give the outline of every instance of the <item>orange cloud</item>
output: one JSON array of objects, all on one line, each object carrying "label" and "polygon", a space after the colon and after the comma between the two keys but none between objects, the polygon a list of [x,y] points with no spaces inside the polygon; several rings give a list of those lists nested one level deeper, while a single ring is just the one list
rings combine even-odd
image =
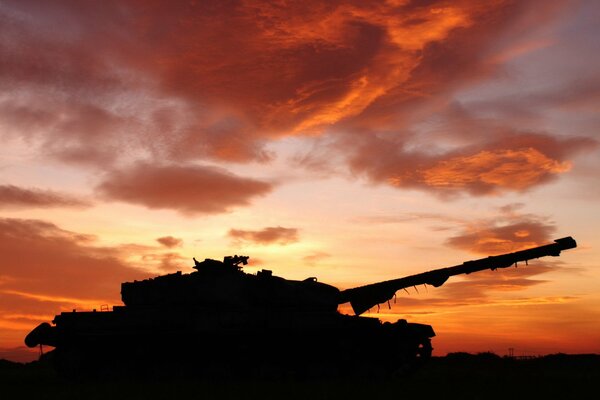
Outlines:
[{"label": "orange cloud", "polygon": [[[563,107],[583,102],[592,110],[598,78],[591,75],[570,90],[548,91],[517,99],[502,99],[484,104],[464,104],[464,113],[454,115],[440,142],[438,133],[422,127],[441,117],[447,123],[444,107],[456,102],[455,94],[477,82],[499,76],[507,54],[543,42],[519,37],[560,16],[564,2],[521,2],[464,0],[428,2],[305,2],[283,6],[262,0],[212,6],[198,1],[180,5],[159,1],[77,6],[67,3],[54,3],[50,14],[40,5],[13,3],[14,12],[0,11],[0,36],[7,38],[0,45],[0,83],[18,96],[0,97],[0,133],[11,139],[24,136],[46,157],[110,170],[118,161],[148,159],[178,164],[210,158],[228,162],[269,162],[276,156],[268,147],[274,139],[293,135],[308,140],[315,136],[335,137],[336,141],[321,158],[305,158],[299,162],[316,169],[328,168],[325,160],[345,160],[352,172],[398,188],[418,188],[444,195],[463,193],[478,195],[524,190],[547,182],[570,168],[574,154],[594,141],[582,138],[564,139],[545,132],[531,134],[514,118],[481,118],[491,110],[501,117],[508,111],[534,118],[544,106]],[[217,205],[196,208],[179,199],[168,201],[143,200],[133,195],[129,199],[152,208],[175,208],[190,212],[220,212]],[[52,27],[59,24],[73,30],[57,32]],[[116,189],[113,198],[123,198],[123,190]],[[18,48],[36,49],[26,53]]]},{"label": "orange cloud", "polygon": [[[187,258],[183,257],[179,254],[174,252],[169,252],[167,253],[155,254],[151,253],[142,255],[142,261],[149,263],[156,266],[159,270],[168,272],[179,271],[185,270],[189,265],[191,261]],[[184,268],[181,268],[183,264]]]},{"label": "orange cloud", "polygon": [[161,237],[156,239],[157,242],[166,247],[169,248],[181,246],[183,242],[182,239],[177,238],[170,236],[164,236],[166,237]]},{"label": "orange cloud", "polygon": [[79,208],[92,206],[89,202],[83,199],[77,197],[48,190],[43,190],[31,188],[27,189],[11,185],[0,185],[0,208],[39,208],[62,207],[72,207]]},{"label": "orange cloud", "polygon": [[273,227],[267,227],[258,231],[231,229],[228,233],[229,237],[235,240],[241,240],[263,245],[273,244],[278,243],[276,244],[284,245],[298,241],[298,230],[295,228]]},{"label": "orange cloud", "polygon": [[331,255],[331,254],[325,252],[319,251],[310,254],[302,258],[305,263],[312,266],[316,265],[319,262],[332,256]]},{"label": "orange cloud", "polygon": [[[551,159],[532,147],[513,150],[484,150],[472,155],[441,160],[432,166],[420,172],[425,185],[432,187],[457,188],[479,185],[495,188],[522,190],[535,185],[546,176],[565,172],[569,170],[571,166],[569,162],[562,162]],[[394,178],[390,178],[392,184],[394,184]]]},{"label": "orange cloud", "polygon": [[541,220],[535,220],[530,217],[522,217],[520,222],[518,219],[498,224],[494,221],[485,222],[481,221],[468,227],[461,234],[449,238],[446,242],[450,246],[481,254],[489,255],[493,255],[516,251],[548,243],[552,241],[552,235],[556,230],[554,226]]},{"label": "orange cloud", "polygon": [[491,291],[512,292],[523,290],[529,287],[541,284],[546,282],[546,280],[535,278],[539,275],[550,272],[560,270],[559,266],[554,264],[540,261],[531,261],[529,265],[522,265],[516,268],[510,269],[491,271],[484,271],[464,276],[462,280],[455,281],[446,283],[436,294],[441,299],[445,298],[452,302],[468,302],[471,304],[479,304],[482,302],[497,302],[503,300],[492,300]]},{"label": "orange cloud", "polygon": [[271,191],[274,186],[270,183],[238,176],[219,168],[203,166],[158,165],[143,163],[137,163],[128,169],[114,170],[110,172],[104,180],[97,188],[98,192],[108,200],[117,200],[145,206],[152,209],[172,209],[187,214],[205,213],[206,214],[226,212],[235,207],[248,205],[253,198],[265,195]]},{"label": "orange cloud", "polygon": [[478,146],[470,146],[436,156],[423,152],[405,150],[407,144],[401,140],[382,137],[361,138],[360,145],[345,140],[342,145],[352,149],[350,164],[354,171],[364,173],[373,181],[386,183],[396,187],[418,188],[444,195],[466,192],[476,195],[487,195],[500,193],[506,191],[521,191],[548,181],[557,175],[570,170],[570,162],[564,159],[584,149],[595,142],[585,138],[570,138],[560,140],[549,135],[528,133],[500,133],[489,142]]},{"label": "orange cloud", "polygon": [[3,332],[5,344],[16,345],[21,343],[27,332],[41,322],[51,320],[58,312],[74,309],[99,309],[104,304],[111,305],[120,303],[120,282],[144,278],[147,274],[124,261],[127,255],[118,248],[94,246],[94,236],[81,234],[64,230],[51,223],[38,220],[31,220],[0,218],[0,252],[2,256],[2,267],[0,272],[0,328]]},{"label": "orange cloud", "polygon": [[[519,14],[528,12],[530,6],[501,1],[482,3],[468,0],[419,4],[408,2],[304,2],[283,7],[267,1],[247,1],[214,7],[199,2],[175,6],[167,2],[123,2],[116,5],[74,7],[68,3],[54,5],[52,14],[33,4],[13,4],[14,13],[3,13],[1,35],[18,46],[0,46],[3,63],[0,78],[8,86],[32,95],[4,101],[1,108],[12,122],[37,125],[53,135],[45,144],[65,160],[99,159],[120,151],[120,145],[131,143],[175,160],[208,156],[231,161],[268,160],[271,156],[261,148],[267,140],[284,135],[317,134],[348,120],[355,127],[371,122],[385,110],[388,128],[399,123],[388,119],[411,108],[410,103],[488,74],[491,67],[480,60],[483,53]],[[50,28],[60,21],[74,31],[68,40]],[[556,7],[535,5],[537,14],[546,19]],[[17,48],[36,48],[35,52],[21,52]],[[127,136],[131,140],[123,141],[112,132]],[[136,97],[142,87],[148,91]],[[143,103],[149,96],[156,101]]]},{"label": "orange cloud", "polygon": [[[379,311],[385,314],[389,309],[393,313],[406,315],[425,314],[444,314],[448,308],[454,308],[464,306],[476,307],[494,305],[520,305],[553,304],[576,300],[578,296],[554,297],[528,297],[524,295],[515,298],[519,291],[548,282],[538,276],[551,272],[564,271],[571,274],[578,270],[563,267],[561,262],[544,262],[536,259],[527,265],[521,265],[517,268],[512,268],[493,271],[489,270],[453,277],[441,287],[421,286],[397,292],[397,296],[390,303],[390,307],[386,304],[380,304]],[[344,306],[340,308],[346,313],[352,313],[351,308]],[[506,297],[510,293],[511,297]],[[377,310],[376,306],[373,311]]]},{"label": "orange cloud", "polygon": [[[46,302],[64,304],[78,304],[87,309],[91,309],[103,303],[105,299],[84,299],[52,295],[29,293],[16,290],[4,290],[3,294],[13,295],[42,302]],[[23,314],[19,316],[22,319],[31,319],[31,317],[39,317],[39,315],[29,315]],[[10,319],[14,319],[14,315],[9,313],[2,316],[3,318]]]},{"label": "orange cloud", "polygon": [[119,286],[121,282],[144,276],[141,271],[121,261],[122,255],[117,248],[93,246],[93,237],[63,230],[51,223],[43,221],[2,218],[0,222],[0,252],[3,256],[0,286],[1,291],[11,290],[36,296],[43,296],[88,299],[119,299]]}]

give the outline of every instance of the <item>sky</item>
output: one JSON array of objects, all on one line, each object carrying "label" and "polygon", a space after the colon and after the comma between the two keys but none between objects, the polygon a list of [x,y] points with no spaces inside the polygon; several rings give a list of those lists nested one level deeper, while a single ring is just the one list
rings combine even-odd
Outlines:
[{"label": "sky", "polygon": [[38,356],[22,344],[28,331],[62,311],[91,309],[120,304],[120,283],[178,271],[192,272],[192,257],[217,259],[234,254],[250,255],[249,274],[265,268],[291,280],[313,277],[343,289],[456,265],[464,261],[545,244],[572,235],[579,247],[515,268],[454,277],[439,288],[421,287],[398,293],[396,301],[366,315],[388,321],[403,318],[435,327],[434,356],[460,351],[523,355],[563,353],[600,353],[600,207],[600,24],[600,3],[595,1],[303,1],[56,1],[0,0],[0,358],[27,361]]}]

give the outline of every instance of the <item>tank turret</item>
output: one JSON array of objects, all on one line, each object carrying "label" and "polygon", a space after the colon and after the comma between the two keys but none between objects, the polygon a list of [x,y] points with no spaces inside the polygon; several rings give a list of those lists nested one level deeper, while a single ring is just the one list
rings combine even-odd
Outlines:
[{"label": "tank turret", "polygon": [[[428,359],[432,353],[431,339],[435,334],[431,326],[399,320],[394,323],[384,322],[377,318],[360,316],[369,309],[390,300],[398,290],[419,285],[442,286],[451,276],[507,267],[545,256],[559,256],[561,251],[577,247],[574,238],[566,237],[546,245],[506,254],[492,256],[418,274],[343,290],[318,281],[313,276],[303,280],[287,280],[264,269],[254,274],[244,272],[242,266],[247,264],[249,257],[235,255],[219,260],[207,259],[200,262],[193,258],[195,272],[187,273],[178,272],[138,281],[121,283],[122,306],[114,306],[112,311],[66,312],[56,315],[52,323],[42,323],[26,336],[25,344],[30,347],[46,345],[55,347],[52,356],[59,371],[65,375],[119,371],[126,374],[162,371],[191,371],[195,374],[227,373],[243,371],[244,375],[269,371],[365,374],[372,372],[383,373],[411,369]],[[338,306],[349,302],[356,315],[346,315],[338,312]],[[371,343],[379,343],[386,351],[372,351]]]},{"label": "tank turret", "polygon": [[215,307],[223,311],[252,310],[267,309],[271,311],[277,310],[281,312],[336,312],[339,298],[339,290],[333,286],[319,282],[313,277],[299,281],[289,280],[273,275],[272,271],[263,269],[255,274],[246,274],[239,263],[247,264],[248,256],[237,256],[225,257],[223,261],[207,259],[201,262],[194,260],[196,272],[185,274],[179,272],[139,281],[122,283],[121,290],[122,301],[128,307],[142,307],[171,305],[201,307]]}]

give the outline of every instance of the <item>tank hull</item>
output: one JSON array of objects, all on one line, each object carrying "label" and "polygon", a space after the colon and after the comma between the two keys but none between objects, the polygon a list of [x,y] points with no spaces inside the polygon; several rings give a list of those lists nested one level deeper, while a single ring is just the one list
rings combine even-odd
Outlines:
[{"label": "tank hull", "polygon": [[395,323],[383,323],[377,318],[312,313],[219,311],[200,308],[142,308],[116,307],[114,311],[102,312],[70,312],[57,315],[53,327],[37,328],[28,336],[28,345],[50,345],[55,347],[52,356],[56,368],[63,376],[100,375],[104,374],[151,376],[157,375],[232,376],[294,375],[381,375],[411,370],[431,356],[430,338],[436,335],[430,325],[412,324],[400,319]]},{"label": "tank hull", "polygon": [[[320,376],[330,374],[386,374],[411,370],[432,355],[431,339],[435,334],[431,326],[406,322],[384,323],[378,319],[360,316],[372,307],[389,301],[398,290],[417,285],[442,286],[450,276],[509,267],[517,263],[547,256],[559,256],[561,251],[577,247],[574,238],[564,237],[551,244],[466,262],[462,264],[343,290],[309,277],[303,280],[287,280],[264,269],[253,274],[244,273],[241,265],[247,265],[248,256],[229,256],[220,261],[209,259],[199,262],[194,258],[194,272],[187,274],[179,272],[121,284],[121,299],[124,305],[105,312],[67,312],[56,316],[52,325],[43,322],[24,339],[27,346],[48,345],[55,347],[52,356],[59,371],[66,375],[112,373],[139,374],[143,376],[166,373],[204,375],[220,374],[240,376],[262,375],[267,371],[278,374],[312,374]],[[338,313],[338,306],[349,302],[356,315],[351,316]]]}]

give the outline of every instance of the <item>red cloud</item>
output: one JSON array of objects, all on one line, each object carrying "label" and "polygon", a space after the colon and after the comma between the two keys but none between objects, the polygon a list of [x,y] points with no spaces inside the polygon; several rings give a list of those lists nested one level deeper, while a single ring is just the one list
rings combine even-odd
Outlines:
[{"label": "red cloud", "polygon": [[[198,3],[175,6],[167,2],[73,7],[69,4],[56,4],[51,15],[44,7],[32,4],[11,5],[29,18],[17,18],[18,13],[0,15],[5,22],[2,34],[20,47],[2,46],[4,80],[12,85],[27,84],[37,91],[58,81],[67,92],[100,90],[111,95],[120,95],[118,88],[137,90],[145,78],[164,94],[184,99],[191,107],[187,110],[169,106],[156,108],[153,114],[154,137],[162,139],[165,128],[169,133],[167,153],[192,155],[209,154],[227,159],[265,156],[260,149],[260,140],[275,135],[316,132],[349,118],[365,116],[368,121],[383,108],[402,106],[401,102],[449,87],[450,83],[478,76],[486,69],[477,57],[524,7],[517,7],[500,3],[485,6],[469,1],[423,5],[365,2],[350,4],[346,2],[307,2],[280,7],[264,0],[235,5],[223,4],[216,7]],[[77,32],[66,40],[49,27],[60,20]],[[40,49],[35,52],[15,52],[16,47]],[[198,106],[209,112],[198,116]],[[72,96],[68,101],[81,102],[81,98]]]},{"label": "red cloud", "polygon": [[299,241],[298,240],[298,230],[295,228],[273,227],[268,227],[257,231],[232,229],[228,232],[228,236],[236,240],[243,240],[265,245],[276,243],[283,245]]},{"label": "red cloud", "polygon": [[[9,137],[25,135],[46,153],[65,161],[106,166],[132,154],[149,154],[156,159],[178,163],[210,157],[230,162],[269,161],[274,155],[264,148],[269,141],[281,136],[337,134],[346,145],[332,147],[332,154],[346,156],[351,169],[373,180],[402,188],[413,187],[444,193],[492,194],[508,190],[523,190],[548,181],[568,169],[576,150],[586,145],[582,139],[563,140],[544,133],[533,144],[523,143],[524,130],[508,121],[502,134],[486,125],[470,133],[461,128],[473,126],[471,115],[456,116],[456,124],[446,132],[446,142],[435,147],[436,137],[415,135],[457,91],[497,73],[510,49],[523,47],[518,38],[561,15],[562,2],[489,2],[465,1],[450,2],[305,2],[280,6],[264,1],[211,5],[199,1],[177,6],[169,2],[123,2],[103,5],[41,4],[16,2],[0,13],[0,68],[0,83],[19,95],[0,99],[0,116]],[[220,212],[218,205],[197,208],[180,199],[170,199],[187,212]],[[172,204],[131,196],[133,201],[155,208],[172,208]],[[312,158],[303,161],[316,168],[323,168],[319,160]],[[115,197],[124,197],[124,188],[118,188]],[[575,104],[580,96],[577,92],[568,101]],[[594,98],[581,91],[588,104]],[[55,31],[57,23],[70,29]]]},{"label": "red cloud", "polygon": [[115,170],[109,173],[104,181],[97,188],[98,192],[108,199],[122,201],[145,206],[152,209],[172,209],[187,214],[205,213],[206,214],[226,212],[235,207],[248,205],[251,199],[260,196],[264,196],[272,190],[273,184],[253,179],[240,177],[218,168],[203,166],[196,166],[156,165],[144,163],[139,163],[127,169]]},{"label": "red cloud", "polygon": [[155,240],[165,247],[169,248],[181,246],[183,242],[182,239],[177,238],[170,236],[166,236],[164,237],[160,237]]},{"label": "red cloud", "polygon": [[32,188],[28,189],[23,188],[12,185],[0,185],[0,208],[39,208],[62,207],[74,207],[78,208],[91,206],[90,203],[82,199],[69,195],[47,190],[41,190]]}]

